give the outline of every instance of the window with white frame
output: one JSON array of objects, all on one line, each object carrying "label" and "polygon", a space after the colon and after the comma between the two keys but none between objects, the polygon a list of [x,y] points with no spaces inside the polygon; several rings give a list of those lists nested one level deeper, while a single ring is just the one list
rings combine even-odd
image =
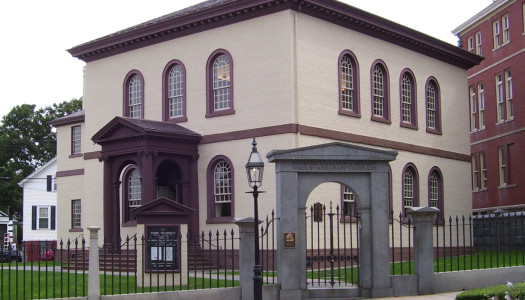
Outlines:
[{"label": "window with white frame", "polygon": [[404,170],[402,182],[403,183],[402,187],[403,193],[403,211],[408,207],[418,206],[419,205],[417,197],[418,177],[415,168],[412,164],[409,164]]},{"label": "window with white frame", "polygon": [[482,39],[481,32],[477,32],[475,35],[476,45],[476,54],[481,55],[482,55]]},{"label": "window with white frame", "polygon": [[474,52],[474,38],[473,36],[469,36],[467,39],[467,50],[470,52]]},{"label": "window with white frame", "polygon": [[131,221],[136,220],[136,216],[130,211],[134,208],[140,207],[142,203],[142,183],[140,171],[137,169],[131,169],[127,176],[127,202],[126,221]]},{"label": "window with white frame", "polygon": [[357,66],[353,58],[349,53],[345,53],[342,57],[340,61],[340,66],[339,70],[340,78],[340,106],[343,113],[346,111],[350,112],[352,114],[359,114],[359,107],[357,102],[358,100],[356,93],[357,93]]},{"label": "window with white frame", "polygon": [[495,79],[496,91],[497,113],[497,122],[499,123],[504,122],[505,118],[505,111],[504,96],[503,83],[502,74],[500,74],[502,73],[496,74]]},{"label": "window with white frame", "polygon": [[51,206],[45,205],[43,206],[32,206],[31,217],[31,230],[56,230],[56,206]]},{"label": "window with white frame", "polygon": [[479,190],[479,175],[478,162],[478,158],[477,154],[473,154],[471,158],[472,178],[472,190],[475,191]]},{"label": "window with white frame", "polygon": [[427,126],[427,132],[436,133],[441,133],[441,110],[440,95],[437,81],[435,79],[431,79],[427,81],[426,92],[426,104]]},{"label": "window with white frame", "polygon": [[479,82],[481,83],[478,83],[478,115],[479,121],[478,123],[479,127],[477,127],[481,130],[485,128],[485,101],[484,86],[483,82]]},{"label": "window with white frame", "polygon": [[143,91],[143,84],[141,76],[137,75],[134,75],[129,82],[128,88],[129,108],[129,117],[134,118],[142,118]]},{"label": "window with white frame", "polygon": [[184,116],[184,74],[182,66],[177,64],[170,69],[168,77],[168,104],[169,118],[179,118]]},{"label": "window with white frame", "polygon": [[510,42],[510,23],[508,14],[507,14],[502,17],[502,26],[503,32],[502,36],[503,40],[503,44],[506,44]]},{"label": "window with white frame", "polygon": [[514,115],[513,106],[513,89],[512,78],[511,69],[507,69],[506,71],[505,69],[505,85],[506,105],[506,116],[507,120],[510,120],[514,118],[513,113]]},{"label": "window with white frame", "polygon": [[49,229],[50,227],[50,207],[39,207],[38,210],[38,229]]},{"label": "window with white frame", "polygon": [[507,175],[506,177],[507,171],[507,158],[506,147],[502,146],[498,148],[499,169],[499,186],[501,187],[505,187],[507,183]]},{"label": "window with white frame", "polygon": [[81,228],[81,200],[79,199],[75,199],[77,200],[72,200],[71,205],[71,227],[74,228]]},{"label": "window with white frame", "polygon": [[231,97],[230,88],[230,63],[229,59],[226,55],[222,54],[215,59],[213,66],[213,84],[214,106],[215,111],[219,110],[230,109],[230,101]]},{"label": "window with white frame", "polygon": [[495,50],[501,46],[501,37],[500,39],[501,33],[501,29],[499,20],[497,20],[493,22],[493,46]]},{"label": "window with white frame", "polygon": [[439,196],[439,179],[438,175],[436,171],[433,171],[429,179],[429,206],[432,207],[438,208]]},{"label": "window with white frame", "polygon": [[486,155],[485,151],[483,151],[479,153],[480,169],[480,188],[483,190],[487,188],[487,170],[486,159]]},{"label": "window with white frame", "polygon": [[342,198],[343,202],[342,211],[342,215],[345,216],[351,217],[355,216],[355,196],[351,189],[346,186],[343,186]]},{"label": "window with white frame", "polygon": [[82,153],[81,152],[81,126],[72,126],[71,129],[71,154],[73,155]]},{"label": "window with white frame", "polygon": [[414,80],[408,72],[405,72],[402,77],[401,84],[401,102],[402,122],[412,124],[410,125],[415,125],[415,101],[414,84]]},{"label": "window with white frame", "polygon": [[215,217],[232,217],[232,177],[231,170],[229,164],[225,161],[219,161],[216,165],[214,169],[214,199]]},{"label": "window with white frame", "polygon": [[475,131],[477,129],[476,125],[477,117],[477,94],[475,86],[472,86],[469,88],[470,92],[470,109],[471,113],[470,124],[471,131]]},{"label": "window with white frame", "polygon": [[390,117],[389,114],[388,83],[388,77],[386,73],[386,70],[380,62],[374,65],[372,72],[372,119],[379,121],[389,121]]}]

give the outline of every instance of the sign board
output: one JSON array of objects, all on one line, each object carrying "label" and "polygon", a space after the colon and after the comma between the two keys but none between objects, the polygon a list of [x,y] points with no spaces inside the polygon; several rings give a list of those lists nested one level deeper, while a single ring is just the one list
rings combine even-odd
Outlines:
[{"label": "sign board", "polygon": [[179,226],[148,226],[146,230],[147,231],[146,256],[147,269],[151,271],[164,270],[179,270]]}]

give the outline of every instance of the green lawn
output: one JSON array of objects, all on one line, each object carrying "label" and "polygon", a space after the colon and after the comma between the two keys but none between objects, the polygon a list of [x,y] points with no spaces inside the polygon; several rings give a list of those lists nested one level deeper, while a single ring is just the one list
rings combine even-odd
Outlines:
[{"label": "green lawn", "polygon": [[[88,276],[87,271],[78,273],[53,271],[59,264],[50,262],[32,263],[13,263],[0,263],[1,270],[0,275],[0,299],[27,299],[32,298],[36,299],[74,297],[86,296]],[[127,276],[123,272],[122,276],[114,275],[100,275],[101,289],[101,295],[122,294],[210,288],[239,286],[239,281],[224,280],[225,273],[220,273],[217,281],[217,273],[211,274],[211,280],[207,274],[203,278],[190,277],[187,285],[182,286],[168,282],[166,287],[162,286],[142,286],[142,282],[137,282],[137,278],[133,275]],[[478,269],[525,265],[525,256],[523,252],[489,252],[481,251],[477,254],[436,259],[434,263],[434,271],[439,272]],[[352,268],[335,268],[334,280],[356,284],[359,278],[357,264]],[[331,275],[329,270],[308,270],[307,277],[308,282],[331,282]],[[397,275],[413,273],[413,263],[404,262],[391,264],[391,274]],[[278,276],[275,272],[263,273],[264,279]],[[238,272],[226,272],[226,276],[238,275]],[[26,270],[15,270],[15,267],[24,268]],[[161,283],[164,279],[160,274]],[[39,265],[42,271],[37,271]]]}]

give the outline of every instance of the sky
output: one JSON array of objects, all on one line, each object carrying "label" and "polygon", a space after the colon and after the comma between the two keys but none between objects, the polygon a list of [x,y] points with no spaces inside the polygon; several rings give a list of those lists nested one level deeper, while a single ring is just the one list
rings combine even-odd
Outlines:
[{"label": "sky", "polygon": [[[202,0],[94,0],[87,1],[68,0],[16,0],[0,2],[0,36],[2,40],[0,54],[0,117],[6,115],[15,105],[34,104],[38,107],[43,107],[83,96],[82,70],[85,63],[71,56],[66,50],[78,45],[132,26],[170,13],[201,2]],[[439,1],[419,0],[341,0],[346,3],[455,45],[458,39],[450,32],[493,2],[491,0],[443,0]]]}]

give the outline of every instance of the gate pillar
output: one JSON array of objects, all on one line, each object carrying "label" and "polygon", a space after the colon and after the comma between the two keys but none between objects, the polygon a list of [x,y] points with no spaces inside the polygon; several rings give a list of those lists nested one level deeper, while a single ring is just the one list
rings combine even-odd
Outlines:
[{"label": "gate pillar", "polygon": [[277,216],[280,220],[277,229],[277,248],[278,278],[281,299],[308,299],[306,272],[306,230],[305,219],[306,203],[309,195],[319,185],[326,182],[336,182],[351,187],[356,193],[360,216],[360,246],[359,259],[361,296],[376,297],[392,296],[389,272],[389,246],[388,228],[389,212],[389,162],[395,160],[397,151],[385,151],[336,142],[322,145],[285,150],[274,150],[267,154],[268,162],[275,163],[276,181],[276,206]]}]

